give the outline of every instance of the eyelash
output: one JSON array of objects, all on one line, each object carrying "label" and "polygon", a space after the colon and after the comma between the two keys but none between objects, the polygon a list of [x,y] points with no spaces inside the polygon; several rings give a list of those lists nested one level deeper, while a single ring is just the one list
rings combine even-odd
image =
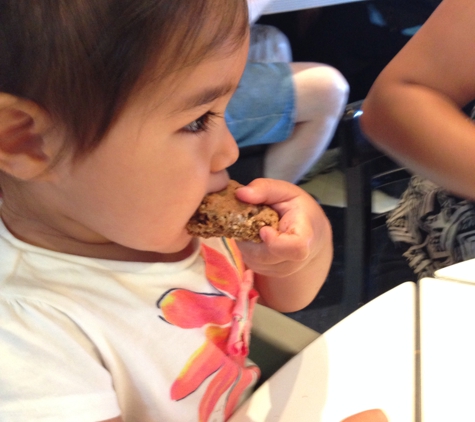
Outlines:
[{"label": "eyelash", "polygon": [[207,131],[210,128],[213,118],[217,117],[221,117],[219,114],[209,111],[197,119],[182,128],[182,131],[189,133],[196,134]]}]

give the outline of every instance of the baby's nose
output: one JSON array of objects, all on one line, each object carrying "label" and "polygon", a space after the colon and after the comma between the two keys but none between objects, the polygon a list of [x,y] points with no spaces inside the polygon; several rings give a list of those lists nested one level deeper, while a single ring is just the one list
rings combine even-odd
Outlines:
[{"label": "baby's nose", "polygon": [[227,168],[234,163],[237,159],[239,155],[239,150],[236,142],[231,134],[227,128],[224,134],[219,143],[219,147],[214,157],[213,156],[212,171],[217,172]]}]

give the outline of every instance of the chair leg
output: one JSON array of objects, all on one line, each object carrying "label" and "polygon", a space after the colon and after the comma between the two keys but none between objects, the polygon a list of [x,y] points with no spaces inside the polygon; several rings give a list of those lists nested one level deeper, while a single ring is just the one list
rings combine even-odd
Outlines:
[{"label": "chair leg", "polygon": [[371,242],[370,231],[371,219],[371,189],[368,180],[369,175],[367,166],[363,165],[353,167],[347,167],[346,173],[347,207],[345,220],[344,271],[343,296],[341,310],[341,318],[345,317],[365,303],[366,296],[365,291],[369,274],[369,270]]}]

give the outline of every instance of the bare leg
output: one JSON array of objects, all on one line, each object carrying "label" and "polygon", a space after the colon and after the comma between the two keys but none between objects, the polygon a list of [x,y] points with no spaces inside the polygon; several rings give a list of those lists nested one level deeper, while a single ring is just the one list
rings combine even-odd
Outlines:
[{"label": "bare leg", "polygon": [[265,177],[284,180],[294,183],[298,182],[302,177],[312,166],[326,149],[332,138],[347,101],[349,88],[347,82],[339,71],[327,65],[315,63],[291,63],[294,78],[296,98],[296,125],[291,137],[282,142],[270,145],[264,158],[264,173]]}]

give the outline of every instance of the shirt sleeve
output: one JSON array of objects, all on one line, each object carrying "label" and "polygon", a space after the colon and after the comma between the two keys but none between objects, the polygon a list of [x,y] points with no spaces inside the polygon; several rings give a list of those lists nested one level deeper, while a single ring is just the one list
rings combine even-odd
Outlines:
[{"label": "shirt sleeve", "polygon": [[14,298],[0,298],[0,415],[3,422],[28,422],[32,421],[45,422],[86,422],[106,420],[120,415],[120,411],[110,374],[102,364],[101,359],[94,345],[83,331],[67,316],[61,311],[39,302]]}]

